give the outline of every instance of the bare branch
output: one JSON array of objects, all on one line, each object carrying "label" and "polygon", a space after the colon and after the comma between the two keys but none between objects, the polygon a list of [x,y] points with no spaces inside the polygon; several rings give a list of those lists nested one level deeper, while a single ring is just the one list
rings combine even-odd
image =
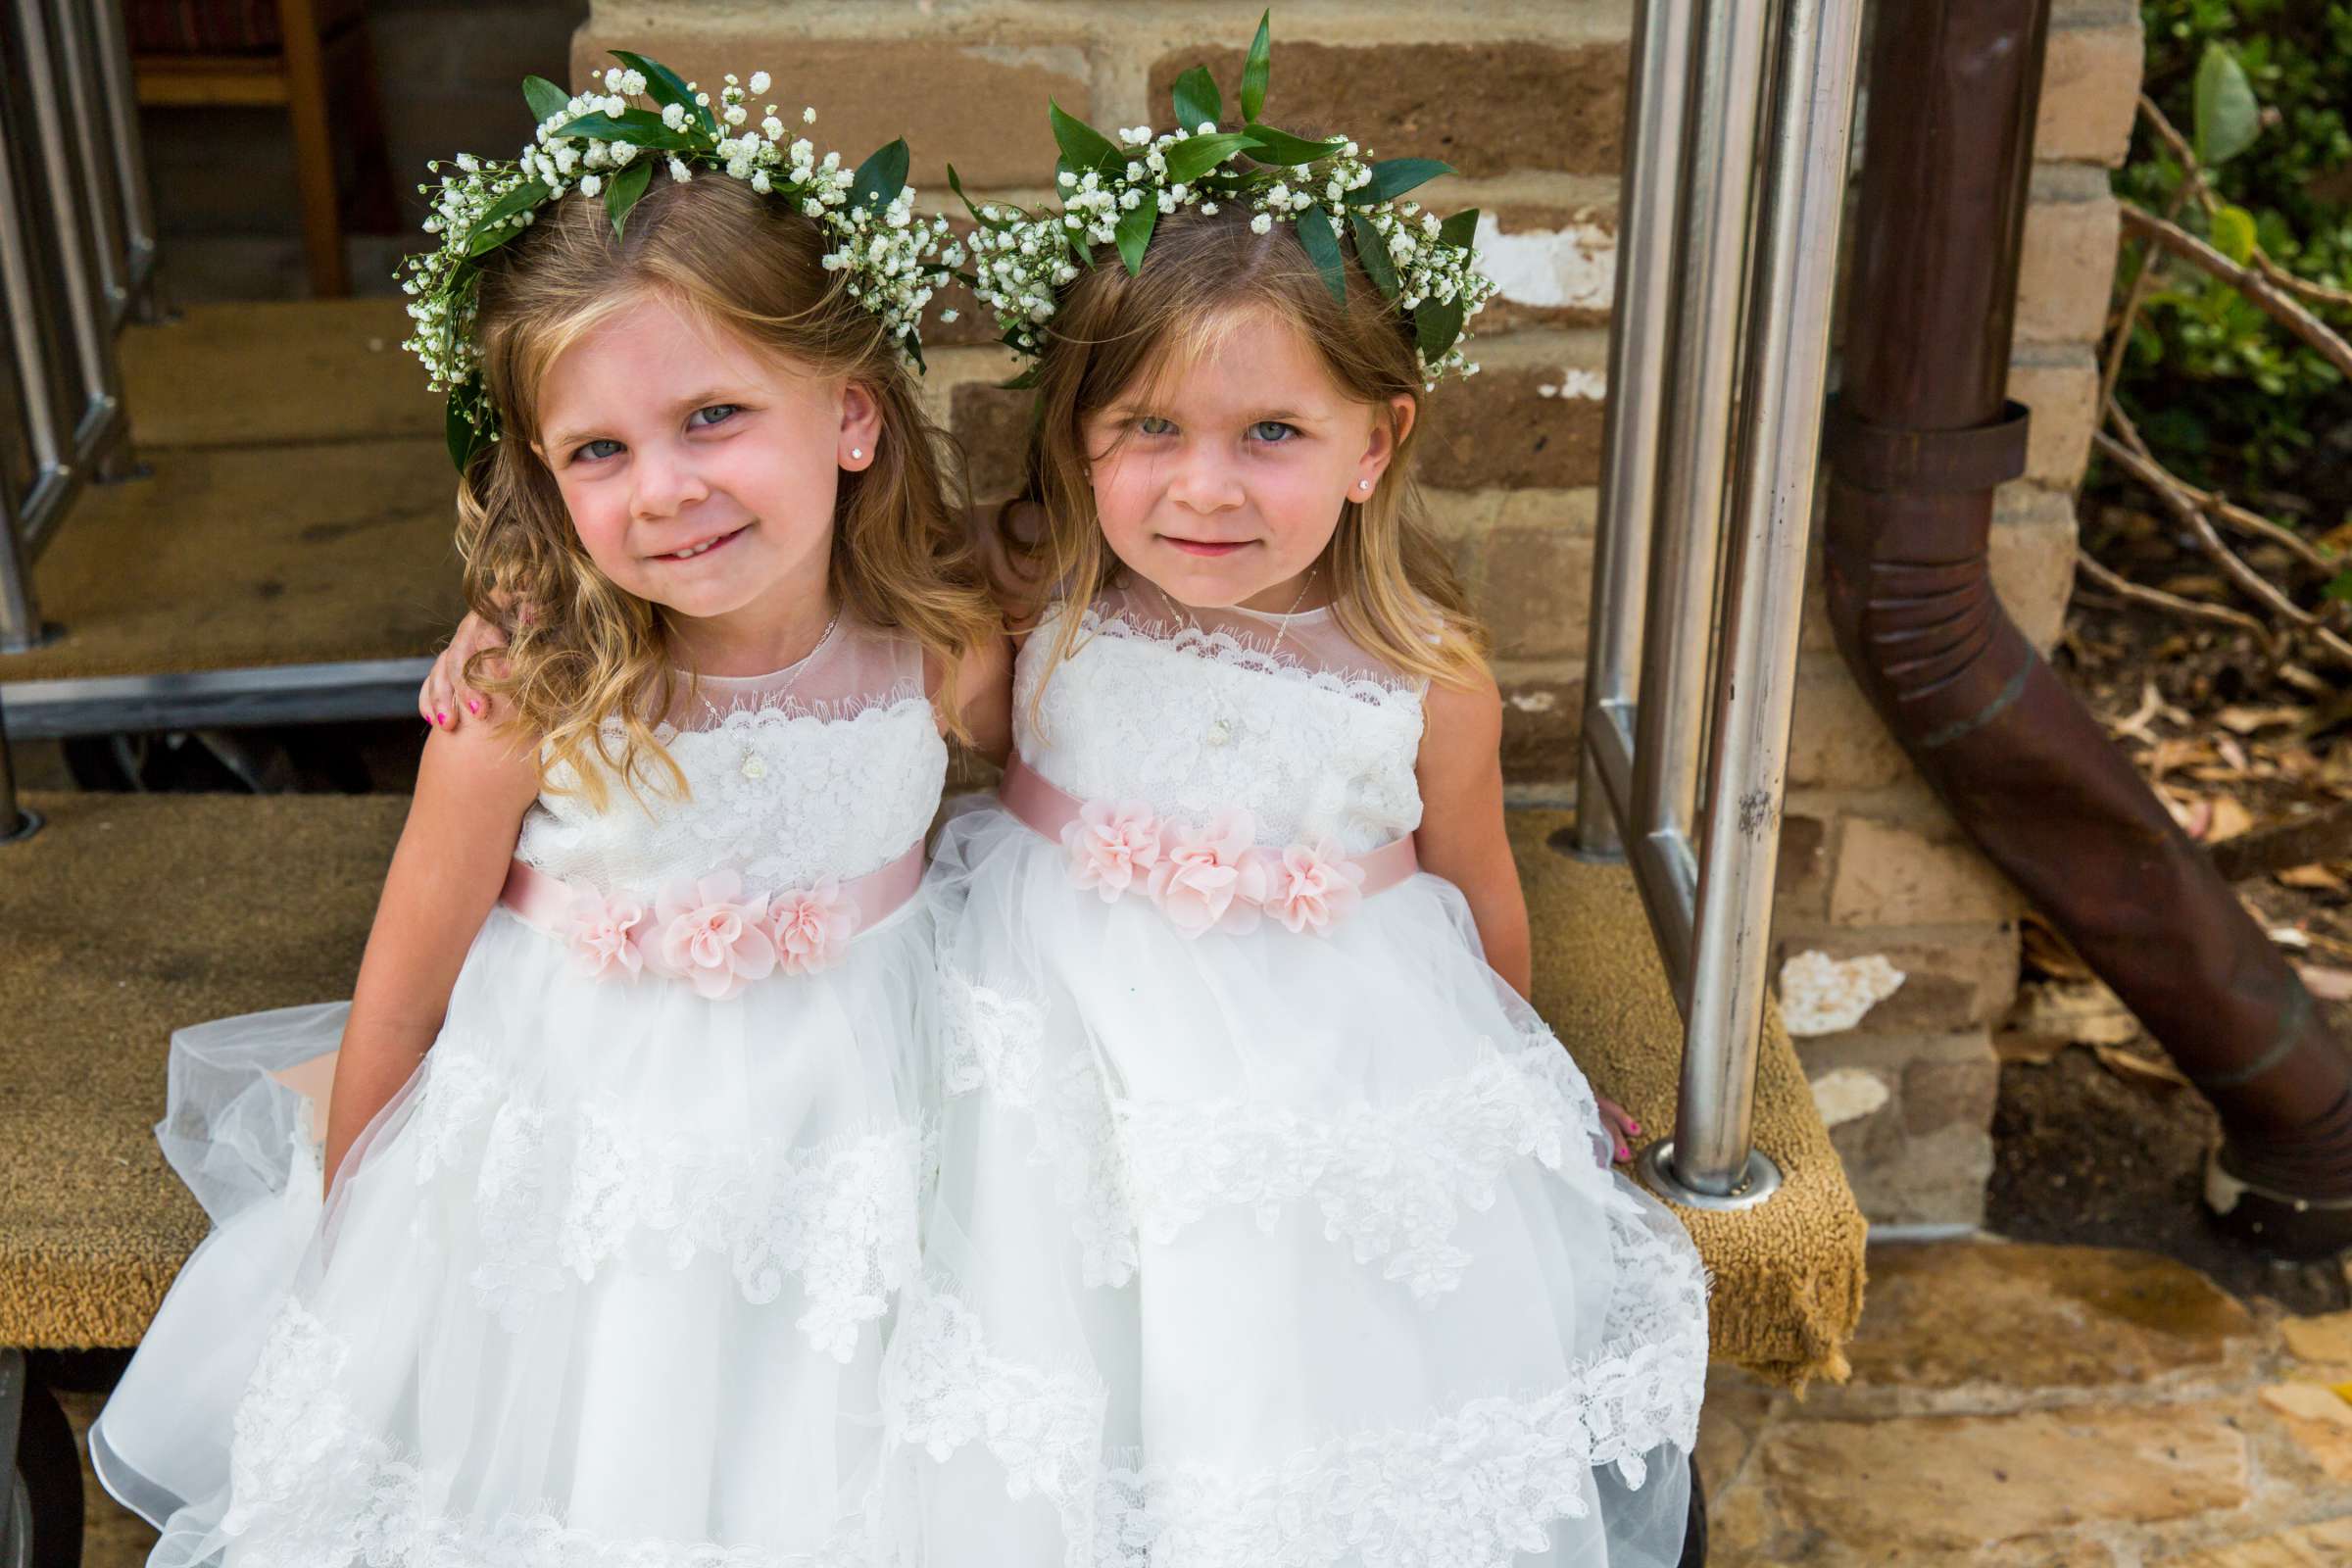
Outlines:
[{"label": "bare branch", "polygon": [[[2243,532],[2282,548],[2314,573],[2332,579],[2346,564],[2328,558],[2294,531],[2234,503],[2218,493],[2202,490],[2174,474],[2171,481],[2196,506]],[[2110,398],[2105,410],[2106,416],[2121,432],[2134,452],[2153,466],[2159,461],[2120,403]]]},{"label": "bare branch", "polygon": [[2318,616],[2294,604],[2282,591],[2230,551],[2202,507],[2190,499],[2185,486],[2161,466],[2139,455],[2101,431],[2092,438],[2102,451],[2149,489],[2197,539],[2204,552],[2245,595],[2313,636],[2314,640],[2339,662],[2352,666],[2352,645],[2322,623]]},{"label": "bare branch", "polygon": [[2263,649],[2267,659],[2275,654],[2275,640],[2269,628],[2257,618],[2233,608],[2198,602],[2131,582],[2107,567],[2085,550],[2078,550],[2078,566],[2102,588],[2126,600],[2188,617],[2229,625],[2251,633]]},{"label": "bare branch", "polygon": [[2259,270],[2270,280],[2282,288],[2324,305],[2352,310],[2352,291],[2304,278],[2283,268],[2266,253],[2258,248],[2253,255]]},{"label": "bare branch", "polygon": [[[2155,252],[2153,244],[2143,243],[2113,328],[2114,335],[2101,375],[2100,398],[2102,405],[2112,400],[2130,345],[2131,335],[2149,284]],[[2159,135],[2172,146],[2184,171],[2183,181],[2168,203],[2165,218],[2174,220],[2192,193],[2198,194],[2206,207],[2212,206],[2201,167],[2192,152],[2152,99],[2142,93],[2138,101],[2139,110]]]},{"label": "bare branch", "polygon": [[2149,212],[2127,203],[2122,206],[2123,227],[2157,243],[2170,252],[2236,288],[2242,295],[2294,333],[2343,374],[2352,378],[2352,345],[2316,318],[2295,299],[2253,269],[2239,266],[2195,236]]}]

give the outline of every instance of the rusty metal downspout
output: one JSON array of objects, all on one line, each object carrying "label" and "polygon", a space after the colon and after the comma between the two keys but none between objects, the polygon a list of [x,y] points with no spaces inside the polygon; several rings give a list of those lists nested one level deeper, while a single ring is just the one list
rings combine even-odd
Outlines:
[{"label": "rusty metal downspout", "polygon": [[2004,401],[2034,122],[2050,0],[1908,0],[1880,8],[1873,53],[1841,393],[1832,408],[1826,562],[1830,611],[1842,656],[1896,737],[1970,835],[2134,1011],[2220,1113],[2225,1143],[2208,1172],[2207,1197],[2229,1226],[2285,1255],[2321,1256],[2352,1244],[2352,1059],[2328,1031],[2303,985],[2223,880],[2004,612],[1989,582],[1986,553],[1994,485],[2023,471],[2026,411]]}]

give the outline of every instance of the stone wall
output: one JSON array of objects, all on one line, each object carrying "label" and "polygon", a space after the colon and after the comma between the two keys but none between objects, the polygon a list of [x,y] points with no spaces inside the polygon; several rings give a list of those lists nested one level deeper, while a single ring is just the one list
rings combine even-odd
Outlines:
[{"label": "stone wall", "polygon": [[[1343,128],[1381,154],[1443,157],[1461,172],[1427,190],[1439,211],[1474,205],[1502,295],[1479,320],[1477,378],[1443,388],[1431,411],[1423,476],[1439,523],[1496,633],[1507,774],[1520,799],[1558,799],[1574,788],[1631,8],[1619,0],[1466,0],[1443,7],[1398,0],[1288,0],[1279,7],[1269,119],[1292,129]],[[1880,1221],[1972,1221],[1980,1214],[1996,1072],[1986,1028],[2009,1002],[2016,978],[2015,895],[1970,851],[1871,713],[1837,656],[1816,594],[1804,636],[1777,926],[1784,949],[1886,954],[1911,979],[1859,1029],[1806,1047],[1816,1077],[1842,1068],[1871,1074],[1887,1092],[1879,1108],[1834,1130],[1866,1207]],[[616,46],[649,52],[709,85],[725,70],[773,72],[778,103],[816,106],[822,142],[853,158],[901,133],[915,146],[914,182],[943,206],[951,158],[968,191],[1033,202],[1047,195],[1054,160],[1045,100],[1104,128],[1168,120],[1166,87],[1182,68],[1205,60],[1232,95],[1255,7],[1172,0],[1148,5],[1044,0],[923,0],[880,6],[798,0],[595,0],[572,49],[575,85]],[[2075,534],[2071,496],[2085,464],[2095,384],[2093,358],[2118,230],[2105,170],[2123,157],[2140,67],[2140,29],[2132,0],[2058,0],[2038,137],[2012,392],[2035,409],[2030,474],[2001,495],[1992,547],[1996,579],[2014,613],[2043,648],[2055,641],[2070,588]],[[968,307],[960,323],[931,334],[929,397],[973,454],[980,489],[1001,494],[1014,479],[1025,399],[995,389],[1011,368]]]}]

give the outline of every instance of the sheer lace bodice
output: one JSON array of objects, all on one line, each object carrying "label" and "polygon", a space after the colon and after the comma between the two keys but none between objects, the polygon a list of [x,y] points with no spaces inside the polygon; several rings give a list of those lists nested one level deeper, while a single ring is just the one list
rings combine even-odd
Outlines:
[{"label": "sheer lace bodice", "polygon": [[1236,610],[1185,611],[1146,585],[1105,593],[1086,609],[1073,653],[1048,675],[1067,606],[1057,606],[1028,638],[1016,667],[1015,719],[1018,748],[1031,766],[1074,797],[1115,801],[1142,800],[1159,813],[1201,818],[1232,808],[1250,811],[1265,846],[1328,839],[1357,854],[1414,831],[1422,814],[1415,766],[1423,726],[1423,683],[1376,662],[1350,642],[1323,611],[1286,616]]},{"label": "sheer lace bodice", "polygon": [[550,875],[583,878],[605,891],[649,894],[677,877],[734,871],[755,891],[808,885],[827,874],[846,880],[883,867],[921,838],[936,812],[948,753],[925,694],[920,648],[911,641],[844,619],[805,661],[765,676],[683,679],[675,710],[655,731],[690,785],[685,798],[645,789],[642,802],[614,786],[600,809],[564,788],[571,777],[562,768],[525,816],[516,858]]}]

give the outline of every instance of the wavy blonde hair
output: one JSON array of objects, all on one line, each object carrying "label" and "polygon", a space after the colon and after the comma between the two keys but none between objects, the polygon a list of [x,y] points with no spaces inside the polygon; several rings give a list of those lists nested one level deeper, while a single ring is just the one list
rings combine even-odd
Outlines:
[{"label": "wavy blonde hair", "polygon": [[[1417,416],[1369,498],[1343,500],[1336,529],[1318,564],[1331,574],[1333,618],[1358,646],[1408,673],[1456,684],[1484,669],[1490,642],[1427,518],[1412,475],[1424,388],[1411,326],[1351,260],[1346,270],[1347,300],[1337,301],[1287,222],[1253,233],[1250,213],[1236,203],[1212,215],[1194,207],[1162,220],[1135,276],[1107,250],[1060,292],[1038,368],[1038,407],[1023,494],[998,515],[1001,543],[1022,583],[1083,606],[1126,572],[1104,544],[1090,479],[1086,422],[1132,390],[1182,372],[1246,318],[1258,312],[1296,327],[1346,395],[1387,418],[1392,398],[1412,397]],[[1065,614],[1057,627],[1052,665],[1068,656],[1080,635],[1079,616]],[[1025,502],[1043,509],[1044,527],[1018,538],[1011,510]]]},{"label": "wavy blonde hair", "polygon": [[[677,698],[663,610],[622,590],[598,569],[581,544],[551,471],[535,453],[541,387],[557,358],[604,319],[654,293],[816,377],[844,377],[869,390],[881,411],[882,430],[871,467],[840,476],[828,584],[842,612],[906,634],[947,671],[937,704],[955,727],[956,670],[967,653],[1003,631],[969,549],[962,479],[881,321],[847,294],[845,273],[822,269],[828,242],[817,222],[736,180],[712,177],[679,183],[658,174],[617,237],[601,202],[575,195],[543,210],[530,229],[485,259],[476,325],[484,383],[504,433],[469,465],[460,480],[458,541],[468,607],[508,632],[508,647],[468,661],[467,681],[508,698],[511,722],[540,738],[543,780],[565,770],[592,804],[602,807],[608,770],[636,794],[645,782],[683,796],[687,782],[651,728]],[[504,677],[484,667],[503,656]]]}]

